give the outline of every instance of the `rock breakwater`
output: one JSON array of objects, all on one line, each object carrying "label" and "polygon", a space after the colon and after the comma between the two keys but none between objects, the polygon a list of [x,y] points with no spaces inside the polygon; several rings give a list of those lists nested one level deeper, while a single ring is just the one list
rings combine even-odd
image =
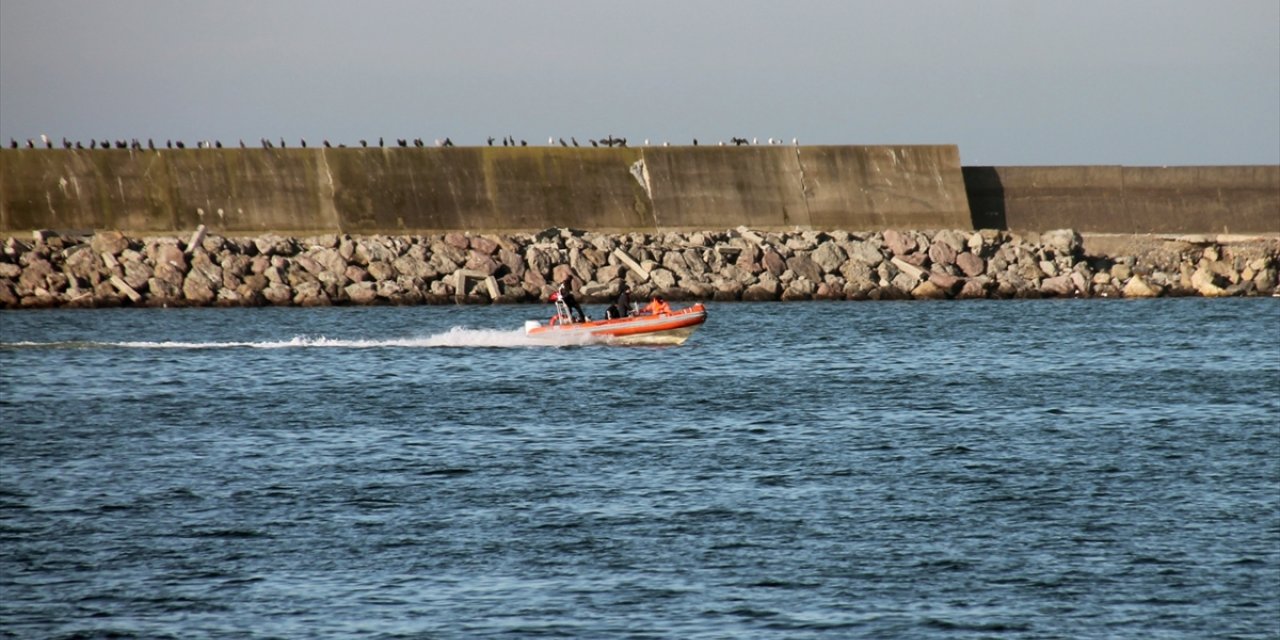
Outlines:
[{"label": "rock breakwater", "polygon": [[213,306],[513,303],[545,301],[561,281],[571,279],[580,299],[591,304],[611,301],[625,280],[638,300],[657,293],[670,298],[726,301],[936,299],[1066,297],[1248,296],[1274,294],[1280,269],[1280,241],[1271,238],[1229,243],[1208,236],[1145,241],[1139,250],[1092,256],[1080,234],[1068,229],[1025,235],[995,230],[888,231],[868,233],[825,231],[762,232],[744,228],[710,232],[609,234],[552,228],[536,234],[445,234],[426,236],[403,236],[223,237],[200,228],[189,237],[130,237],[115,231],[100,231],[91,236],[65,236],[37,231],[32,239],[7,238],[0,253],[0,308],[147,306]]}]

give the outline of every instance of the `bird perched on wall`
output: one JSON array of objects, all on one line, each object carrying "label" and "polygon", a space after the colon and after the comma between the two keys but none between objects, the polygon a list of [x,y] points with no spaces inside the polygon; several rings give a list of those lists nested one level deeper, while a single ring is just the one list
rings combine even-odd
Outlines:
[{"label": "bird perched on wall", "polygon": [[185,144],[181,141],[177,141],[175,144],[178,149],[185,149]]},{"label": "bird perched on wall", "polygon": [[15,139],[11,137],[10,140],[10,148],[13,149],[17,149],[19,145],[18,146],[18,142]]},{"label": "bird perched on wall", "polygon": [[563,138],[559,138],[559,142],[562,147],[567,147],[569,146]]},{"label": "bird perched on wall", "polygon": [[155,146],[154,141],[152,138],[148,138],[147,145],[149,150],[155,150]]},{"label": "bird perched on wall", "polygon": [[223,144],[219,140],[215,140],[215,144],[214,142],[216,148],[221,149],[223,148]]},{"label": "bird perched on wall", "polygon": [[580,146],[576,138],[571,136],[571,140],[574,147],[578,147]]},{"label": "bird perched on wall", "polygon": [[326,148],[331,148],[331,144],[327,139],[323,139],[323,146]]},{"label": "bird perched on wall", "polygon": [[378,140],[378,145],[380,148],[384,147],[384,141],[383,137],[380,136]]},{"label": "bird perched on wall", "polygon": [[366,140],[364,139],[359,140],[361,147],[367,147],[368,145]]}]

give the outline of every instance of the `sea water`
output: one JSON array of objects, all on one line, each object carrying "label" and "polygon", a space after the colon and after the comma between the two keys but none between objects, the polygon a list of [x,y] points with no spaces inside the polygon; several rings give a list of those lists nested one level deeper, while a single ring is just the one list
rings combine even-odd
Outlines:
[{"label": "sea water", "polygon": [[709,321],[682,347],[551,345],[526,339],[519,327],[548,313],[537,306],[33,311],[0,313],[0,637],[587,638],[1275,638],[1280,636],[1280,300],[1161,299],[1148,301],[1023,301],[709,304]]}]

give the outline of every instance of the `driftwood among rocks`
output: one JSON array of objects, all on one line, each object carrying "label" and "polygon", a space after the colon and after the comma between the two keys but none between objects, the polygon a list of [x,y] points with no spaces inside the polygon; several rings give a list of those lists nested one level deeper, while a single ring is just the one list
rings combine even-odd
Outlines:
[{"label": "driftwood among rocks", "polygon": [[64,237],[42,230],[30,240],[7,238],[0,252],[0,308],[131,306],[210,306],[513,303],[545,301],[561,280],[571,279],[580,299],[594,304],[612,300],[625,280],[638,300],[658,293],[669,298],[725,301],[939,299],[1058,297],[1254,296],[1275,294],[1280,263],[1280,241],[1270,239],[1224,242],[1208,238],[1150,239],[1134,254],[1088,255],[1081,235],[1069,229],[1026,235],[994,230],[887,231],[867,233],[828,231],[765,232],[747,229],[663,234],[607,234],[552,228],[536,234],[401,236],[342,236],[226,238],[200,228],[187,237],[129,237],[117,231],[100,231],[89,237]]}]

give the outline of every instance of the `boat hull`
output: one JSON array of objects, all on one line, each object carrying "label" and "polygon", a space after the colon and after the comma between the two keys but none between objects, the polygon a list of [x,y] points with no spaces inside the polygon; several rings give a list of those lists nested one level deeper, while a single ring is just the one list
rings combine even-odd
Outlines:
[{"label": "boat hull", "polygon": [[526,324],[526,334],[531,337],[559,340],[599,340],[614,344],[641,345],[679,345],[684,343],[700,325],[706,321],[707,313],[703,304],[696,304],[690,307],[668,313],[653,315],[640,315],[623,318],[576,323],[544,325],[533,321]]}]

